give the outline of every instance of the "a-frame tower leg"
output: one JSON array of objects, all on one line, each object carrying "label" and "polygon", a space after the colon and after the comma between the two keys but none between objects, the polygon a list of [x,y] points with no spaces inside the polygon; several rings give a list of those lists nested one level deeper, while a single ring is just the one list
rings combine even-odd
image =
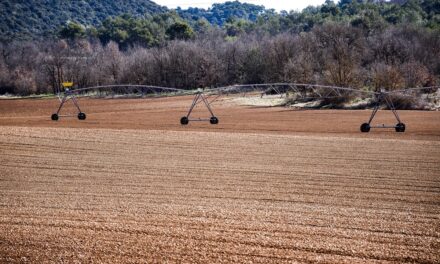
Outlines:
[{"label": "a-frame tower leg", "polygon": [[[190,107],[188,112],[187,115],[181,118],[180,123],[183,125],[188,125],[190,121],[191,122],[196,121],[209,121],[212,125],[218,124],[219,120],[218,119],[214,114],[210,105],[206,97],[203,93],[204,92],[198,92],[195,96]],[[203,102],[206,107],[211,115],[210,118],[200,118],[192,119],[190,118],[194,108],[201,102]]]},{"label": "a-frame tower leg", "polygon": [[57,113],[52,114],[51,118],[54,122],[55,121],[59,120],[60,117],[67,117],[67,115],[65,116],[60,115],[60,113],[63,107],[67,101],[71,100],[75,106],[77,108],[78,112],[77,116],[79,120],[85,120],[86,118],[86,114],[81,111],[78,101],[74,93],[72,92],[68,89],[66,89],[66,90],[63,97],[60,102],[60,104],[56,112]]},{"label": "a-frame tower leg", "polygon": [[[395,107],[391,99],[386,93],[379,93],[377,96],[375,106],[368,122],[367,123],[363,123],[360,128],[361,132],[365,132],[365,133],[369,132],[371,128],[394,128],[396,132],[405,132],[405,125],[401,120]],[[392,112],[397,120],[397,124],[395,125],[384,125],[386,124],[376,126],[372,126],[371,124],[375,116],[379,110],[380,106],[384,101],[388,107]]]}]

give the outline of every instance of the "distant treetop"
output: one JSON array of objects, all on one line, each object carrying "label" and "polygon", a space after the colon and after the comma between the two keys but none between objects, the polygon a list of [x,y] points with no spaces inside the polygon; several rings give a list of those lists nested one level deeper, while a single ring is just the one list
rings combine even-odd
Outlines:
[{"label": "distant treetop", "polygon": [[206,32],[210,26],[221,28],[230,36],[234,37],[244,33],[257,32],[266,32],[272,35],[284,32],[290,32],[297,33],[311,30],[315,25],[319,25],[334,21],[351,23],[352,26],[361,28],[368,32],[383,30],[387,25],[408,24],[434,29],[440,29],[440,0],[342,0],[338,2],[329,0],[320,6],[306,8],[300,12],[294,11],[277,13],[272,9],[266,9],[262,6],[232,1],[214,5],[209,9],[194,8],[170,10],[160,6],[149,0],[101,0],[79,1],[51,0],[34,1],[30,0],[2,0],[0,4],[0,41],[4,41],[50,37],[59,37],[67,39],[88,37],[92,36],[99,37],[104,43],[112,40],[123,46],[137,44],[145,46],[153,46],[167,40],[178,39],[190,39],[196,34]]}]

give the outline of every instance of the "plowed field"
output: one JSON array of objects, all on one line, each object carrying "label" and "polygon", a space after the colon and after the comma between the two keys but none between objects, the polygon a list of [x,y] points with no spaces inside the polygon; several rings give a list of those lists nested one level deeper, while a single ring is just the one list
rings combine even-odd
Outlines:
[{"label": "plowed field", "polygon": [[[80,101],[88,120],[64,118],[57,122],[50,121],[50,115],[58,105],[56,100],[0,100],[0,263],[71,263],[80,262],[127,263],[151,262],[218,263],[440,263],[440,249],[440,112],[399,112],[408,129],[403,135],[389,130],[374,130],[368,134],[358,133],[359,125],[368,120],[370,111],[315,110],[301,111],[282,108],[260,108],[233,105],[228,101],[221,101],[214,109],[220,120],[220,124],[192,123],[185,128],[177,124],[191,102],[191,98],[102,100],[85,99]],[[384,110],[378,117],[378,122],[394,122],[392,115]],[[202,117],[207,115],[201,110],[195,114]]]}]

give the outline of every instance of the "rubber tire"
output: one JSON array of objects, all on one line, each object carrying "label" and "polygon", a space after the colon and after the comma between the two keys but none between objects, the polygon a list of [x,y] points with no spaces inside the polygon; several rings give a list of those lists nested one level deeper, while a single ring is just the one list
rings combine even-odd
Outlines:
[{"label": "rubber tire", "polygon": [[188,117],[185,116],[181,118],[180,121],[181,125],[188,125],[189,124],[189,120]]},{"label": "rubber tire", "polygon": [[54,113],[53,115],[52,113],[51,120],[56,121],[60,120],[59,119],[59,118],[58,114]]},{"label": "rubber tire", "polygon": [[366,133],[370,132],[370,128],[371,128],[369,124],[367,123],[363,123],[360,128],[360,130],[362,133]]},{"label": "rubber tire", "polygon": [[219,123],[219,121],[217,117],[214,116],[210,118],[210,123],[213,125],[215,125]]},{"label": "rubber tire", "polygon": [[406,128],[404,123],[398,123],[395,128],[396,132],[402,133],[406,131],[405,130]]},{"label": "rubber tire", "polygon": [[86,118],[86,114],[81,112],[79,113],[78,114],[78,119],[81,120],[85,120]]}]

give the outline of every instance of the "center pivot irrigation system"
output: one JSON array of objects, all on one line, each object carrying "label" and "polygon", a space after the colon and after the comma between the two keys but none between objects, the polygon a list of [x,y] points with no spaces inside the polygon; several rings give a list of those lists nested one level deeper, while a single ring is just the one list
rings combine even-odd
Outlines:
[{"label": "center pivot irrigation system", "polygon": [[[181,125],[187,125],[191,122],[198,121],[208,121],[214,125],[218,124],[219,120],[214,114],[212,108],[213,103],[223,96],[236,95],[245,97],[250,94],[262,96],[273,95],[282,97],[292,96],[298,101],[305,102],[317,100],[324,100],[340,98],[348,96],[356,96],[362,98],[371,98],[374,103],[374,108],[368,121],[360,126],[360,132],[368,132],[373,128],[394,128],[396,132],[404,132],[406,127],[400,118],[392,99],[392,95],[409,96],[420,96],[420,92],[428,90],[435,92],[440,96],[440,86],[423,88],[414,88],[392,91],[383,91],[375,92],[343,87],[307,84],[287,83],[259,84],[237,85],[208,89],[186,90],[174,88],[143,85],[111,85],[74,89],[69,89],[73,83],[63,83],[64,91],[59,91],[58,96],[60,104],[56,113],[52,114],[51,119],[55,121],[68,115],[59,115],[65,103],[71,100],[78,111],[77,116],[79,120],[86,120],[86,114],[81,111],[78,103],[77,96],[103,95],[112,96],[119,93],[128,94],[135,94],[143,97],[148,96],[157,97],[172,96],[195,95],[187,114],[180,119]],[[373,120],[380,108],[384,103],[392,112],[397,122],[395,125],[372,125]],[[210,113],[210,118],[191,118],[191,114],[196,106],[202,102]]]}]

